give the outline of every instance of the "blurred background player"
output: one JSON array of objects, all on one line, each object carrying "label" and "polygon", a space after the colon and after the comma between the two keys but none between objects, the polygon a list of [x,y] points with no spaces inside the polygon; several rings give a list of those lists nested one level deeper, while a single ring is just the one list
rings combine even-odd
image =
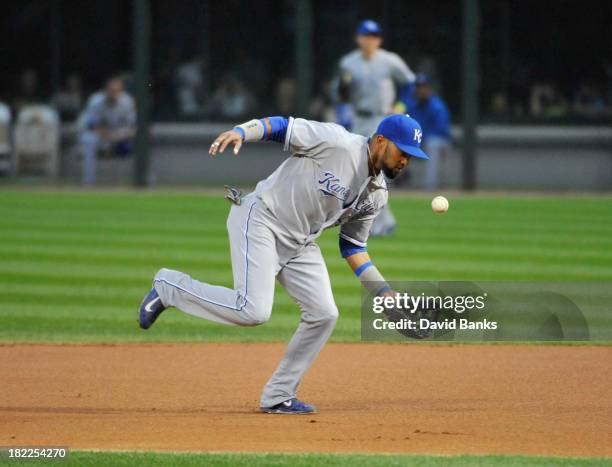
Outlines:
[{"label": "blurred background player", "polygon": [[425,168],[425,187],[430,190],[436,190],[440,184],[440,179],[444,179],[442,172],[447,155],[450,151],[451,143],[451,131],[449,111],[445,103],[434,91],[429,77],[424,74],[418,74],[414,86],[404,89],[400,96],[400,101],[395,109],[397,113],[406,113],[419,122],[423,131],[423,147],[431,159]]},{"label": "blurred background player", "polygon": [[[381,26],[373,20],[365,20],[358,27],[356,33],[356,41],[358,48],[341,58],[339,66],[339,76],[337,88],[337,121],[351,131],[367,137],[372,136],[382,118],[392,112],[398,89],[411,85],[415,78],[414,74],[405,62],[396,54],[381,48],[383,40]],[[388,206],[385,206],[372,226],[371,235],[387,235],[395,229],[396,222]]]},{"label": "blurred background player", "polygon": [[117,77],[112,77],[106,82],[104,90],[94,93],[89,99],[87,106],[79,120],[79,125],[81,130],[80,139],[83,156],[83,185],[95,185],[97,155],[99,151],[110,151],[115,155],[123,157],[132,153],[133,141],[136,131],[136,112],[133,98],[125,91],[123,79]]}]

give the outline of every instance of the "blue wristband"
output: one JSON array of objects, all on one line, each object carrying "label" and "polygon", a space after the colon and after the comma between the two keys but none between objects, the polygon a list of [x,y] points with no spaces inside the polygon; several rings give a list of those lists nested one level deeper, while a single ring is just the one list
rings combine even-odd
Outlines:
[{"label": "blue wristband", "polygon": [[358,277],[367,269],[373,265],[371,261],[368,261],[357,268],[354,272],[357,277]]},{"label": "blue wristband", "polygon": [[234,129],[233,130],[237,132],[241,135],[242,140],[244,141],[246,136],[244,130],[242,128],[238,127],[234,127]]}]

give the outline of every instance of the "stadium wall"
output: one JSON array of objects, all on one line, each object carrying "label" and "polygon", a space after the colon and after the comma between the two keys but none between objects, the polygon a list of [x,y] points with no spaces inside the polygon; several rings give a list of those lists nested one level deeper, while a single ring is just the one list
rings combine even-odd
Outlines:
[{"label": "stadium wall", "polygon": [[[490,189],[608,191],[612,189],[612,129],[605,127],[548,127],[483,125],[479,127],[478,174],[478,188]],[[213,159],[206,151],[216,135],[232,125],[208,124],[175,124],[159,123],[151,127],[151,181],[153,185],[165,186],[178,185],[220,185],[226,183],[251,185],[270,174],[287,156],[276,143],[247,144],[236,158],[230,151]],[[444,169],[448,187],[460,187],[462,129],[453,127],[454,147]],[[101,180],[109,184],[129,177],[130,165],[128,161],[113,162],[118,170],[107,169]],[[424,163],[415,160],[411,166],[410,187],[420,188]],[[64,174],[70,177],[79,177],[78,157],[70,157],[64,163]],[[74,127],[64,127],[64,147],[74,147],[75,136]]]}]

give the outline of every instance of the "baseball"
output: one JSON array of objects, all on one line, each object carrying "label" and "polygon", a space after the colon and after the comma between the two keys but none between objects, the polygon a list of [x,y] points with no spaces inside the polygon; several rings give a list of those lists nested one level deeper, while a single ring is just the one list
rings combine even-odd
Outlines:
[{"label": "baseball", "polygon": [[449,207],[449,203],[447,199],[445,197],[441,196],[436,196],[431,202],[431,206],[433,211],[440,214],[445,212],[447,211]]}]

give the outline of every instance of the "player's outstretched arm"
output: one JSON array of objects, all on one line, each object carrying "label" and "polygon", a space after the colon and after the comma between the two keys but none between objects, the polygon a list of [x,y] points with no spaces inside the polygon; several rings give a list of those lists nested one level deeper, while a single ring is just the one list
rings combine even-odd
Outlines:
[{"label": "player's outstretched arm", "polygon": [[360,247],[340,237],[340,247],[341,253],[357,277],[365,288],[373,295],[385,295],[394,293],[391,288],[387,283],[382,275],[373,264],[369,255],[365,247]]},{"label": "player's outstretched arm", "polygon": [[243,142],[248,142],[266,140],[270,140],[284,143],[289,122],[287,118],[275,116],[277,117],[268,117],[261,119],[255,119],[237,126],[232,130],[221,133],[210,146],[209,150],[209,154],[215,156],[218,152],[223,153],[227,146],[232,145],[234,154],[238,154]]},{"label": "player's outstretched arm", "polygon": [[[371,296],[381,296],[390,297],[395,299],[398,295],[396,291],[392,290],[381,274],[373,264],[364,246],[363,248],[344,240],[341,236],[340,243],[340,247],[342,255]],[[420,323],[424,319],[431,321],[438,321],[440,314],[437,309],[429,309],[422,307],[411,310],[406,310],[392,306],[385,305],[384,314],[387,320],[394,322],[402,322],[408,320],[416,323]],[[431,333],[430,327],[421,328],[420,324],[418,326],[397,328],[398,332],[407,337],[417,339],[422,339],[428,337]]]}]

